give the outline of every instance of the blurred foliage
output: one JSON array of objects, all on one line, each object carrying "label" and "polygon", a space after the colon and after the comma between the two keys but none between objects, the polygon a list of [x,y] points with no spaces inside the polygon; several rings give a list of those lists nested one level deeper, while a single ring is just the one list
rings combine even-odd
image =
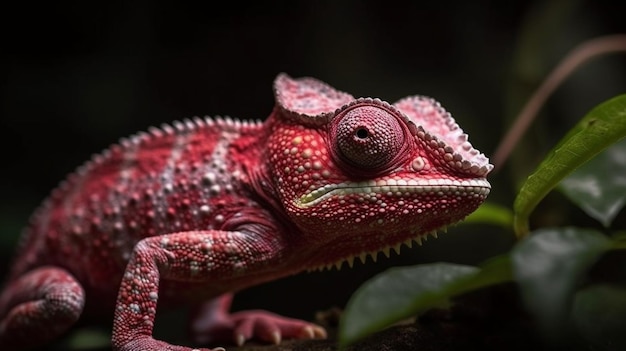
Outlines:
[{"label": "blurred foliage", "polygon": [[[559,184],[559,189],[590,216],[599,221],[604,227],[609,228],[612,222],[622,209],[626,200],[626,140],[622,140],[586,163],[576,170]],[[622,116],[621,124],[625,124],[626,116]]]},{"label": "blurred foliage", "polygon": [[[567,176],[583,164],[605,149],[626,136],[626,94],[611,99],[598,106],[591,111],[561,140],[528,178],[522,186],[514,202],[514,228],[517,235],[522,237],[528,233],[528,217],[536,206],[547,194],[551,190]],[[596,184],[603,182],[610,178],[615,178],[617,185],[612,187],[610,182],[602,184],[608,192],[619,192],[622,188],[621,181],[624,177],[618,173],[608,177],[600,168],[594,168],[588,176],[588,180]],[[610,173],[618,172],[614,158],[605,158],[604,170],[610,169]],[[588,193],[569,191],[569,195],[580,203],[588,199]],[[606,196],[597,199],[596,203],[603,208],[614,205],[614,200]],[[617,212],[620,208],[615,208],[612,212]],[[614,154],[613,150],[604,153]],[[579,174],[573,179],[580,179]],[[590,209],[589,206],[582,209]]]}]

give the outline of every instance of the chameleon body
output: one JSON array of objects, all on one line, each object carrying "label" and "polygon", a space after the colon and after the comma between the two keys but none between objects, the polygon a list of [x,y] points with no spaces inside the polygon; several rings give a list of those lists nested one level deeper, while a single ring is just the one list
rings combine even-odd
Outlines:
[{"label": "chameleon body", "polygon": [[67,178],[34,213],[21,242],[0,299],[0,350],[24,350],[47,343],[64,333],[81,317],[92,316],[113,320],[112,345],[114,350],[193,350],[154,339],[152,333],[157,308],[192,303],[195,317],[191,322],[192,335],[198,343],[232,341],[241,344],[252,338],[277,343],[283,338],[325,337],[325,331],[317,325],[260,311],[227,312],[234,291],[306,270],[337,266],[381,251],[386,253],[464,218],[484,201],[491,187],[485,178],[492,167],[484,155],[473,148],[453,118],[435,100],[417,95],[403,99],[392,105],[377,99],[353,97],[312,78],[293,79],[282,73],[274,82],[276,105],[266,122],[239,121],[228,118],[196,118],[154,128],[125,139],[96,156]]}]

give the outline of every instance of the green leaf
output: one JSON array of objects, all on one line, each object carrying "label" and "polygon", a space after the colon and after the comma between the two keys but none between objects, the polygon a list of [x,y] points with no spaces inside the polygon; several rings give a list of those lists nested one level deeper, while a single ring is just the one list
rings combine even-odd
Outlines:
[{"label": "green leaf", "polygon": [[589,287],[577,293],[575,299],[572,314],[573,321],[581,335],[588,341],[599,349],[604,350],[626,350],[626,289],[615,286],[607,285],[598,285]]},{"label": "green leaf", "polygon": [[340,326],[340,344],[344,346],[374,332],[382,329],[402,320],[419,314],[433,307],[447,305],[450,298],[469,291],[511,280],[512,276],[508,257],[503,256],[488,261],[480,268],[470,266],[447,263],[439,263],[407,267],[399,267],[390,269],[374,277],[358,289],[347,304]]},{"label": "green leaf", "polygon": [[514,203],[514,228],[517,235],[521,237],[528,233],[528,217],[539,201],[564,178],[578,167],[609,146],[626,136],[626,93],[604,102],[593,109],[560,141],[522,186]]},{"label": "green leaf", "polygon": [[448,292],[451,297],[456,296],[475,290],[513,280],[513,277],[511,261],[509,255],[501,255],[492,258],[484,262],[479,266],[480,271],[475,274],[470,276],[465,279],[460,279],[453,283]]},{"label": "green leaf", "polygon": [[615,217],[620,211],[626,201],[626,140],[621,140],[582,166],[561,182],[560,187],[561,191],[589,215],[601,223],[608,228]]},{"label": "green leaf", "polygon": [[531,313],[536,317],[539,324],[547,334],[557,334],[561,329],[570,309],[574,292],[580,281],[589,269],[603,253],[612,248],[612,241],[596,231],[576,228],[560,228],[558,229],[547,229],[536,231],[529,237],[517,245],[511,253],[513,274],[520,287],[523,300]]},{"label": "green leaf", "polygon": [[479,269],[475,267],[445,263],[435,263],[426,265],[392,268],[376,276],[364,284],[357,290],[349,301],[341,321],[341,331],[340,340],[342,344],[350,343],[369,334],[382,329],[394,323],[423,311],[424,309],[445,303],[447,297],[445,292],[455,280],[478,273]]},{"label": "green leaf", "polygon": [[506,228],[511,228],[513,221],[513,213],[509,208],[492,203],[487,202],[482,205],[465,219],[462,223],[482,223],[496,225]]}]

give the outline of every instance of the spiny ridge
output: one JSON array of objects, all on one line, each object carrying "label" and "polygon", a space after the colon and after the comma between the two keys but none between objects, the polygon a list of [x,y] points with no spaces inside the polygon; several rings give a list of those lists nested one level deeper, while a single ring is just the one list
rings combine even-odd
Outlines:
[{"label": "spiny ridge", "polygon": [[76,168],[75,172],[69,175],[67,179],[60,182],[55,191],[67,189],[77,177],[85,174],[98,165],[101,164],[111,157],[112,151],[118,148],[129,149],[137,146],[144,142],[148,142],[153,139],[175,134],[180,133],[187,133],[195,131],[199,128],[210,127],[214,126],[239,128],[246,127],[256,127],[262,125],[263,122],[259,120],[241,120],[229,117],[216,116],[212,118],[207,116],[203,119],[198,117],[174,121],[169,124],[164,122],[160,127],[151,126],[147,128],[147,131],[140,131],[127,137],[120,138],[117,143],[111,145],[107,148],[98,153],[93,154],[89,160]]},{"label": "spiny ridge", "polygon": [[[399,255],[401,250],[401,246],[406,245],[410,250],[415,243],[421,247],[423,241],[427,241],[429,235],[434,238],[438,238],[438,233],[436,229],[431,231],[417,236],[396,244],[384,247],[376,251],[364,251],[357,255],[344,258],[332,263],[330,263],[307,269],[308,272],[331,270],[334,268],[340,270],[345,262],[349,268],[352,268],[356,259],[360,260],[362,264],[365,264],[368,257],[370,257],[374,263],[376,262],[378,257],[378,253],[382,253],[385,257],[390,258],[392,250],[397,255]],[[437,229],[447,233],[447,227],[444,227]]]}]

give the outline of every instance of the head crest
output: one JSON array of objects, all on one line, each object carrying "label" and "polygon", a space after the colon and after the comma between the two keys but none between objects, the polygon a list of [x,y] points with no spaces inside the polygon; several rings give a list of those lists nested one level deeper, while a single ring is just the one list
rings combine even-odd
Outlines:
[{"label": "head crest", "polygon": [[274,90],[276,102],[278,107],[289,116],[295,117],[304,122],[318,124],[325,123],[332,114],[338,109],[354,100],[353,96],[344,92],[339,91],[328,85],[316,79],[308,77],[296,79],[291,78],[287,74],[281,73],[276,78],[274,84]]}]

